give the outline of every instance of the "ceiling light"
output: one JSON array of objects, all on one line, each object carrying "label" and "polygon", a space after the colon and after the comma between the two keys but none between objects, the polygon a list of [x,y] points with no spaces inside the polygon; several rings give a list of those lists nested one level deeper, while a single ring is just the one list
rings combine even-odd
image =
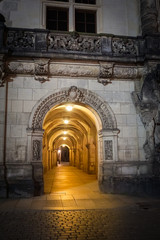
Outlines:
[{"label": "ceiling light", "polygon": [[66,137],[63,137],[63,140],[66,140]]},{"label": "ceiling light", "polygon": [[64,120],[64,123],[67,124],[69,123],[69,120],[65,119],[67,120]]},{"label": "ceiling light", "polygon": [[67,111],[72,111],[73,107],[70,105],[69,104],[66,108]]},{"label": "ceiling light", "polygon": [[67,131],[64,131],[63,134],[66,135],[67,133]]}]

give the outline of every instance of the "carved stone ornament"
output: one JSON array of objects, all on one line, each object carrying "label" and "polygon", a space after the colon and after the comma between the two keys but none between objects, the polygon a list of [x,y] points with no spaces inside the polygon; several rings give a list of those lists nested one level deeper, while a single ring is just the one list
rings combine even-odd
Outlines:
[{"label": "carved stone ornament", "polygon": [[108,79],[98,78],[98,82],[104,85],[105,86],[110,83],[112,83],[110,79]]},{"label": "carved stone ornament", "polygon": [[105,140],[104,142],[105,156],[105,160],[113,160],[113,145],[112,140]]},{"label": "carved stone ornament", "polygon": [[7,47],[12,50],[12,49],[20,51],[27,50],[34,50],[35,40],[35,36],[33,32],[26,31],[22,30],[10,30],[9,32],[8,30],[7,41]]},{"label": "carved stone ornament", "polygon": [[42,130],[43,120],[48,111],[56,105],[63,103],[66,103],[67,101],[76,102],[80,102],[89,106],[95,110],[98,114],[102,122],[103,129],[117,129],[117,125],[115,117],[109,105],[102,99],[94,93],[88,90],[84,89],[79,89],[75,86],[73,86],[67,90],[65,89],[56,93],[50,95],[40,102],[38,107],[35,109],[33,109],[30,120],[29,128],[33,130]]},{"label": "carved stone ornament", "polygon": [[35,60],[35,80],[39,81],[39,82],[43,83],[47,81],[49,81],[49,76],[48,78],[49,72],[49,61],[51,60],[47,59],[42,59],[38,60]]},{"label": "carved stone ornament", "polygon": [[51,51],[55,51],[70,52],[70,51],[86,53],[100,53],[101,51],[101,38],[99,37],[80,36],[78,35],[80,34],[64,35],[57,35],[50,33],[48,37],[49,44],[48,49]]},{"label": "carved stone ornament", "polygon": [[158,18],[159,4],[159,0],[140,0],[141,13],[142,33],[145,34],[150,34],[157,33],[158,31],[158,23],[159,25]]},{"label": "carved stone ornament", "polygon": [[136,41],[131,39],[113,38],[112,43],[112,48],[113,54],[118,55],[133,55],[133,56],[137,55],[137,50]]},{"label": "carved stone ornament", "polygon": [[41,147],[41,143],[40,140],[33,140],[33,161],[36,161],[40,160],[40,153],[41,149],[40,151]]},{"label": "carved stone ornament", "polygon": [[7,71],[12,74],[34,74],[34,63],[30,62],[27,62],[17,61],[15,62],[9,62],[7,66]]},{"label": "carved stone ornament", "polygon": [[84,96],[82,92],[75,86],[72,86],[69,90],[67,94],[66,93],[67,101],[76,102],[83,102],[84,100]]},{"label": "carved stone ornament", "polygon": [[113,64],[104,64],[100,63],[100,71],[98,79],[98,82],[104,84],[102,85],[106,85],[110,83],[111,83],[111,79],[113,76]]}]

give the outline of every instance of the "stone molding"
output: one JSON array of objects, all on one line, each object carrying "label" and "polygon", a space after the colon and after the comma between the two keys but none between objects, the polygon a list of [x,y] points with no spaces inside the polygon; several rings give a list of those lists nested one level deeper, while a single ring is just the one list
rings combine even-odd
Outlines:
[{"label": "stone molding", "polygon": [[29,128],[33,131],[38,130],[42,130],[43,120],[48,111],[56,105],[65,102],[69,102],[80,103],[85,104],[92,107],[98,114],[102,122],[102,125],[103,129],[116,129],[117,125],[115,117],[111,109],[107,103],[102,99],[94,93],[88,90],[80,88],[75,87],[77,86],[73,86],[68,89],[65,89],[47,96],[37,105],[36,105],[31,114],[30,120],[29,123]]},{"label": "stone molding", "polygon": [[37,59],[34,59],[34,61],[20,60],[17,61],[13,60],[7,62],[6,69],[7,74],[13,75],[17,74],[21,74],[34,76],[35,80],[42,82],[49,81],[49,78],[54,77],[80,77],[95,78],[104,85],[111,83],[111,80],[116,79],[133,79],[141,77],[143,74],[143,67],[134,65],[133,64],[129,65],[118,65],[114,62],[106,62],[101,61],[98,63],[91,63],[81,62],[77,63],[73,62],[54,62],[49,59],[45,58],[45,59],[41,58]]}]

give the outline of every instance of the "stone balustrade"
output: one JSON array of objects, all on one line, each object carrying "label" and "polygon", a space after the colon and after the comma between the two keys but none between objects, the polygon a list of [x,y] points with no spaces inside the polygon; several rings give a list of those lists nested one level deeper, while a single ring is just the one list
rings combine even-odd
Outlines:
[{"label": "stone balustrade", "polygon": [[[73,55],[80,59],[80,58],[95,59],[108,60],[142,62],[148,57],[149,59],[156,58],[160,59],[160,47],[159,34],[148,36],[135,38],[135,37],[110,36],[108,35],[80,35],[76,32],[68,33],[58,33],[50,32],[46,30],[38,29],[30,29],[8,28],[3,28],[3,32],[4,40],[0,42],[0,53],[9,53],[14,56],[20,55],[21,56],[33,56],[33,55],[38,57],[43,54],[43,56],[48,57],[56,54],[57,57],[66,56],[74,57]],[[2,33],[2,27],[1,30]]]}]

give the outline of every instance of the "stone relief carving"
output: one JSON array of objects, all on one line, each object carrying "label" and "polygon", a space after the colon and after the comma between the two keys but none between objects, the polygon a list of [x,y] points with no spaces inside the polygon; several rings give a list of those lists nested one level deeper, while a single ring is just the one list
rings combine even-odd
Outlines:
[{"label": "stone relief carving", "polygon": [[48,43],[49,41],[48,49],[58,51],[56,50],[64,51],[68,51],[66,52],[72,51],[88,53],[100,53],[101,51],[101,38],[97,37],[93,37],[79,36],[79,34],[67,35],[57,35],[50,33],[48,37]]},{"label": "stone relief carving", "polygon": [[42,83],[46,81],[49,81],[49,59],[42,59],[38,60],[35,60],[35,80],[36,80]]},{"label": "stone relief carving", "polygon": [[100,63],[100,71],[98,79],[98,82],[104,84],[102,85],[106,85],[110,83],[111,83],[111,79],[113,76],[113,64],[104,64]]},{"label": "stone relief carving", "polygon": [[40,140],[33,140],[33,161],[36,161],[40,160],[41,145],[41,144]]},{"label": "stone relief carving", "polygon": [[72,86],[70,89],[61,91],[51,95],[42,101],[36,110],[33,116],[31,128],[35,130],[35,129],[40,130],[42,129],[42,123],[44,118],[47,113],[52,107],[56,105],[67,101],[76,102],[81,102],[88,105],[92,107],[96,110],[100,117],[102,121],[103,128],[106,129],[115,129],[117,128],[117,124],[114,116],[111,110],[107,104],[102,100],[94,94],[88,90],[84,89],[79,89],[75,86]]},{"label": "stone relief carving", "polygon": [[7,42],[7,46],[9,49],[26,50],[24,49],[30,50],[34,50],[35,40],[35,38],[34,33],[21,30],[19,31],[17,30],[15,31],[11,30],[13,31],[8,31]]},{"label": "stone relief carving", "polygon": [[76,86],[72,86],[68,91],[66,95],[67,101],[76,102],[84,102],[85,98],[83,94]]},{"label": "stone relief carving", "polygon": [[158,32],[158,24],[159,26],[158,20],[159,14],[158,16],[159,10],[159,0],[142,0],[140,1],[141,5],[141,14],[142,30],[143,34],[152,34]]},{"label": "stone relief carving", "polygon": [[112,43],[112,48],[113,54],[120,55],[135,55],[133,56],[137,55],[137,50],[136,41],[131,39],[113,38]]},{"label": "stone relief carving", "polygon": [[114,70],[114,77],[119,78],[127,79],[128,78],[134,78],[138,77],[138,69],[134,67],[126,67],[120,66],[122,67],[115,67]]},{"label": "stone relief carving", "polygon": [[19,61],[15,62],[9,62],[7,66],[7,70],[9,73],[18,74],[34,74],[34,63],[28,62],[29,63],[22,62],[18,62]]},{"label": "stone relief carving", "polygon": [[[143,124],[146,130],[146,141],[143,147],[146,155],[146,159],[151,160],[155,159],[155,154],[160,155],[160,65],[157,65],[157,68],[146,75],[144,79],[143,85],[139,94],[135,92],[132,93],[132,97]],[[158,157],[160,161],[160,156]]]},{"label": "stone relief carving", "polygon": [[51,63],[50,66],[50,73],[51,75],[60,76],[80,77],[94,77],[98,76],[99,72],[99,68],[98,64],[92,65],[81,64],[76,64],[56,63]]},{"label": "stone relief carving", "polygon": [[112,140],[105,140],[104,143],[105,156],[105,160],[113,160],[113,145]]}]

